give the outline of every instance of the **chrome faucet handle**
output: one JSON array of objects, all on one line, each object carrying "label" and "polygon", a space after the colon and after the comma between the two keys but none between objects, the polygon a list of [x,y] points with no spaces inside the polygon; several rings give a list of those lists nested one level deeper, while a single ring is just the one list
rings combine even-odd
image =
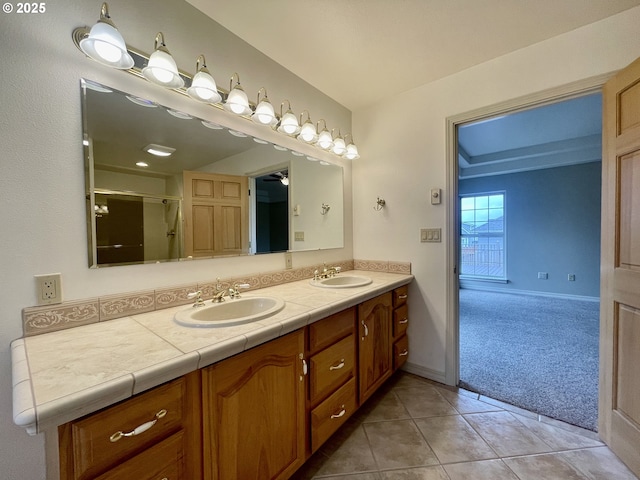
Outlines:
[{"label": "chrome faucet handle", "polygon": [[196,299],[193,305],[193,307],[201,307],[205,305],[203,300],[202,297],[202,291],[199,290],[199,291],[188,293],[187,296],[188,299],[192,299],[194,298]]}]

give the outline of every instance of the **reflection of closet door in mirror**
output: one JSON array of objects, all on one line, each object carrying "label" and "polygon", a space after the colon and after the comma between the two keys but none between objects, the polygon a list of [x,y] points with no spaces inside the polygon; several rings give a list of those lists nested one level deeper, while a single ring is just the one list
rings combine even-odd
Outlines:
[{"label": "reflection of closet door in mirror", "polygon": [[132,262],[140,262],[144,260],[143,199],[138,197],[111,197],[106,199],[107,208],[104,213],[96,213],[97,244],[97,264],[112,264]]},{"label": "reflection of closet door in mirror", "polygon": [[248,250],[248,181],[247,177],[183,171],[184,187],[185,249],[185,255],[193,257],[246,254]]}]

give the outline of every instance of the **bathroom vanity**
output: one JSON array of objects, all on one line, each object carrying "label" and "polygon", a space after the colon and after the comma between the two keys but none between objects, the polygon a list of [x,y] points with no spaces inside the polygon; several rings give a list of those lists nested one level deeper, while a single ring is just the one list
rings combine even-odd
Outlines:
[{"label": "bathroom vanity", "polygon": [[[371,284],[353,288],[323,288],[311,285],[307,279],[245,293],[284,297],[286,306],[274,316],[250,324],[215,328],[192,328],[177,324],[172,317],[188,305],[17,340],[16,348],[23,344],[27,361],[35,366],[30,382],[34,392],[35,425],[22,425],[36,431],[57,431],[60,479],[122,479],[129,478],[188,479],[289,478],[407,358],[407,287],[412,275],[376,272],[356,272],[371,277]],[[175,351],[155,366],[136,365],[136,353],[124,360],[116,351],[104,351],[104,327],[113,322],[115,328],[144,326],[144,331]],[[52,360],[47,372],[37,371],[43,356],[49,355],[54,344],[67,345],[77,340],[76,360],[67,355],[64,369]],[[113,368],[124,369],[130,370],[117,378],[86,385],[64,386],[76,372],[90,368],[95,376],[105,375]],[[56,382],[61,390],[60,397],[38,405],[39,394]],[[95,348],[102,361],[84,360],[88,349]],[[140,345],[140,360],[158,352],[144,354],[144,340]],[[132,389],[126,399],[117,398],[126,388]],[[125,336],[120,341],[130,344],[135,341]],[[132,385],[123,387],[130,377]]]}]

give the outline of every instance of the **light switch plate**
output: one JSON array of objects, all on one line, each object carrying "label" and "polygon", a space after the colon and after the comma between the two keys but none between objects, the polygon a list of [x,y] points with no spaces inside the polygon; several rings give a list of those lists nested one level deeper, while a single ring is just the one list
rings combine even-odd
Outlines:
[{"label": "light switch plate", "polygon": [[304,231],[296,231],[294,235],[294,241],[304,241]]},{"label": "light switch plate", "polygon": [[436,205],[441,203],[441,189],[437,188],[432,188],[430,193],[431,195],[431,203],[432,205]]},{"label": "light switch plate", "polygon": [[436,243],[441,242],[441,228],[433,228],[429,229],[420,229],[420,241],[423,243]]}]

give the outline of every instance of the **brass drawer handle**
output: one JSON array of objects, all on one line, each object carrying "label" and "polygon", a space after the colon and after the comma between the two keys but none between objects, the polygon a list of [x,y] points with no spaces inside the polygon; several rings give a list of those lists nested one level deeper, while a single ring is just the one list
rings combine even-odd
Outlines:
[{"label": "brass drawer handle", "polygon": [[404,319],[399,321],[398,323],[401,324],[407,324],[408,322],[408,318],[404,318]]},{"label": "brass drawer handle", "polygon": [[399,299],[403,300],[408,298],[408,294],[400,294],[402,295],[398,295],[398,299]]},{"label": "brass drawer handle", "polygon": [[362,321],[361,319],[361,323],[364,328],[364,334],[362,337],[363,342],[366,336],[367,337],[369,333],[368,327],[363,319]]},{"label": "brass drawer handle", "polygon": [[130,437],[139,435],[145,432],[151,428],[156,424],[159,419],[163,418],[167,414],[167,410],[163,409],[155,414],[155,418],[148,422],[144,423],[137,427],[133,430],[129,432],[124,432],[120,431],[113,433],[110,437],[110,441],[113,443],[119,441],[123,437]]},{"label": "brass drawer handle", "polygon": [[399,353],[398,357],[406,356],[408,355],[408,351],[406,348],[403,352]]},{"label": "brass drawer handle", "polygon": [[329,369],[330,371],[342,369],[345,365],[345,360],[343,359],[341,359],[339,364],[330,366]]},{"label": "brass drawer handle", "polygon": [[344,405],[340,406],[341,410],[340,412],[336,414],[332,414],[330,417],[331,419],[335,419],[340,418],[346,414],[346,410],[344,407]]}]

